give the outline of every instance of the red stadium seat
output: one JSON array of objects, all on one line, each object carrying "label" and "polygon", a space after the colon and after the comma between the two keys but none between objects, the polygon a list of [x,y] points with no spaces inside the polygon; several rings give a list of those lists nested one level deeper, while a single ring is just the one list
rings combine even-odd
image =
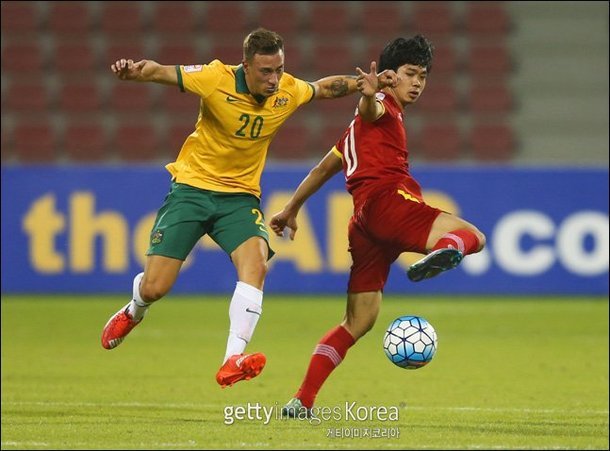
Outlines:
[{"label": "red stadium seat", "polygon": [[175,36],[187,39],[195,32],[198,20],[196,10],[193,6],[193,2],[183,1],[158,1],[151,4],[153,8],[152,17],[152,28],[156,34],[164,37],[169,36]]},{"label": "red stadium seat", "polygon": [[379,55],[382,49],[388,41],[404,35],[406,29],[405,12],[405,5],[401,2],[385,2],[378,1],[374,2],[363,2],[358,20],[355,21],[364,34],[367,41],[370,41],[375,50],[375,55]]},{"label": "red stadium seat", "polygon": [[303,73],[309,69],[309,65],[306,60],[306,58],[302,49],[294,40],[288,42],[284,42],[285,64],[285,71],[299,78],[303,78]]},{"label": "red stadium seat", "polygon": [[21,41],[17,43],[9,43],[4,46],[2,50],[2,69],[3,73],[13,73],[17,76],[22,77],[30,75],[40,75],[43,69],[44,63],[43,54],[40,45],[36,42],[25,42]]},{"label": "red stadium seat", "polygon": [[489,124],[485,123],[476,124],[472,127],[468,141],[469,146],[473,156],[477,161],[484,162],[505,162],[513,158],[516,148],[515,137],[512,129],[508,124],[502,123]]},{"label": "red stadium seat", "polygon": [[37,122],[31,123],[28,121],[16,125],[13,132],[13,148],[15,156],[20,163],[47,163],[54,162],[56,155],[56,137],[52,126],[47,122]]},{"label": "red stadium seat", "polygon": [[65,39],[69,39],[78,38],[80,40],[92,32],[93,28],[92,15],[89,2],[57,1],[49,2],[48,23],[48,29],[54,34],[56,38]]},{"label": "red stadium seat", "polygon": [[110,92],[108,96],[108,104],[114,113],[122,113],[129,112],[129,114],[137,113],[146,114],[153,110],[153,86],[140,83],[136,83],[128,81],[120,81],[117,79],[111,86]]},{"label": "red stadium seat", "polygon": [[187,42],[179,43],[173,43],[163,42],[159,47],[156,58],[159,63],[166,65],[191,65],[204,63],[194,43]]},{"label": "red stadium seat", "polygon": [[243,57],[243,51],[241,46],[237,43],[226,43],[216,41],[212,46],[210,53],[210,60],[218,59],[225,64],[233,65],[237,65],[241,64]]},{"label": "red stadium seat", "polygon": [[432,114],[436,115],[441,114],[451,114],[457,112],[459,98],[455,86],[451,83],[445,83],[435,80],[435,82],[428,84],[416,104],[416,108],[419,113]]},{"label": "red stadium seat", "polygon": [[349,40],[351,29],[351,8],[348,2],[319,2],[308,2],[309,8],[309,13],[306,26],[306,30],[322,42],[326,41],[328,38],[343,39]]},{"label": "red stadium seat", "polygon": [[297,4],[292,2],[276,1],[265,1],[263,2],[256,2],[258,5],[257,18],[257,24],[281,35],[285,40],[284,44],[287,44],[286,40],[296,36],[301,32],[301,16],[299,13]]},{"label": "red stadium seat", "polygon": [[513,102],[512,95],[507,85],[503,83],[496,83],[492,84],[474,84],[472,87],[468,96],[468,105],[471,112],[476,115],[485,115],[497,113],[502,114],[508,113],[512,110]]},{"label": "red stadium seat", "polygon": [[508,34],[511,27],[511,21],[509,15],[503,2],[468,2],[468,6],[466,9],[464,20],[464,30],[473,39],[482,39],[486,38],[495,39],[504,39]]},{"label": "red stadium seat", "polygon": [[100,24],[102,32],[109,36],[121,35],[126,36],[136,36],[144,32],[145,28],[143,19],[142,8],[145,2],[100,2],[102,7]]},{"label": "red stadium seat", "polygon": [[28,1],[5,1],[0,2],[1,14],[1,27],[3,38],[9,36],[12,38],[32,37],[36,34],[39,26],[38,7],[34,2]]},{"label": "red stadium seat", "polygon": [[106,129],[99,123],[70,123],[67,127],[64,133],[63,142],[63,148],[70,161],[79,163],[84,162],[100,162],[105,160],[107,156],[108,146],[106,138]]},{"label": "red stadium seat", "polygon": [[94,72],[98,69],[96,56],[92,45],[86,41],[82,42],[62,43],[58,44],[55,50],[55,56],[53,60],[56,69],[64,76],[85,77]]},{"label": "red stadium seat", "polygon": [[340,140],[351,121],[343,123],[325,123],[322,127],[322,129],[318,135],[319,137],[317,140],[316,147],[314,150],[314,154],[319,156],[320,159]]},{"label": "red stadium seat", "polygon": [[434,82],[440,79],[438,78],[447,79],[456,75],[459,69],[459,57],[455,49],[451,43],[445,45],[441,44],[435,46],[431,72]]},{"label": "red stadium seat", "polygon": [[162,110],[165,111],[173,117],[182,115],[186,118],[191,118],[193,125],[197,117],[201,99],[195,94],[188,92],[182,92],[176,87],[165,86],[160,93],[160,101],[159,103]]},{"label": "red stadium seat", "polygon": [[59,106],[67,113],[72,113],[79,114],[87,112],[99,112],[103,105],[102,100],[102,96],[96,82],[79,82],[77,83],[67,83],[60,87],[59,96]]},{"label": "red stadium seat", "polygon": [[28,81],[22,82],[16,81],[11,84],[6,94],[6,105],[9,112],[17,112],[29,114],[36,113],[42,113],[49,110],[50,104],[50,97],[48,92],[46,83],[39,80],[37,81]]},{"label": "red stadium seat", "polygon": [[414,2],[409,28],[412,34],[421,33],[434,42],[443,39],[450,39],[456,30],[456,22],[453,9],[451,2],[439,2]]},{"label": "red stadium seat", "polygon": [[1,144],[0,147],[0,159],[3,164],[8,162],[12,160],[13,156],[12,128],[5,124],[5,121],[2,121],[2,125],[0,135]]},{"label": "red stadium seat", "polygon": [[330,43],[324,43],[314,44],[311,56],[311,67],[313,72],[317,77],[321,77],[338,74],[355,74],[355,68],[358,64],[358,59],[352,53],[352,46],[348,43],[339,41]]},{"label": "red stadium seat", "polygon": [[157,131],[152,125],[139,123],[133,124],[120,124],[114,134],[113,147],[116,151],[119,159],[125,162],[148,162],[157,160],[159,156],[163,144],[159,141]]},{"label": "red stadium seat", "polygon": [[106,44],[101,63],[101,67],[105,70],[110,71],[110,67],[113,63],[122,58],[131,59],[135,61],[151,58],[151,55],[146,52],[144,44],[136,40],[129,41],[117,40],[119,41],[110,40],[106,40]]},{"label": "red stadium seat", "polygon": [[317,115],[324,124],[337,125],[344,128],[353,120],[359,97],[354,95],[350,95],[341,98],[320,100],[311,106],[313,114]]},{"label": "red stadium seat", "polygon": [[277,160],[302,160],[308,158],[309,155],[315,151],[312,135],[308,127],[297,122],[290,122],[283,125],[272,142],[269,149],[269,158]]},{"label": "red stadium seat", "polygon": [[228,37],[231,40],[225,41],[241,48],[240,43],[251,30],[247,15],[247,11],[242,2],[230,1],[224,1],[222,2],[206,2],[206,8],[203,19],[203,29],[208,35],[217,36],[223,36],[223,40]]},{"label": "red stadium seat", "polygon": [[467,68],[470,73],[471,78],[496,79],[500,77],[504,77],[509,75],[512,69],[512,62],[509,50],[504,44],[495,44],[493,45],[477,45],[471,48],[466,61]]},{"label": "red stadium seat", "polygon": [[459,159],[462,148],[463,141],[459,127],[454,123],[428,123],[423,126],[415,141],[415,146],[408,144],[408,148],[411,155],[418,158],[422,158],[428,161],[447,161]]},{"label": "red stadium seat", "polygon": [[173,121],[170,125],[167,131],[165,142],[163,145],[162,153],[168,160],[173,161],[176,159],[186,139],[195,129],[195,122],[196,118],[192,118],[191,120],[186,119],[182,121]]}]

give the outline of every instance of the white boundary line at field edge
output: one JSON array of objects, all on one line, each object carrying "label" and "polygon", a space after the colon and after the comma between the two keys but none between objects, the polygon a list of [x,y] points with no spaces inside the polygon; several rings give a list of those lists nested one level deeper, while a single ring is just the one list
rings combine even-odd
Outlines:
[{"label": "white boundary line at field edge", "polygon": [[[163,408],[197,408],[201,409],[218,408],[218,404],[173,403],[153,403],[131,402],[115,402],[105,403],[83,402],[41,401],[2,401],[1,405],[28,405],[78,407],[143,407],[148,408],[152,407]],[[521,408],[501,408],[479,407],[467,407],[417,406],[408,406],[400,409],[405,411],[414,410],[440,410],[464,412],[497,412],[532,413],[536,414],[553,413],[578,413],[585,414],[608,415],[610,410],[578,409],[580,408],[560,409],[543,409]]]}]

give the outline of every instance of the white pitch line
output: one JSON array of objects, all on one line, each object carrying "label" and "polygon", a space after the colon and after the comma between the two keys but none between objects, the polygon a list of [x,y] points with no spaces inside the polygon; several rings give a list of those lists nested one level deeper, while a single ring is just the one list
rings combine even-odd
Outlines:
[{"label": "white pitch line", "polygon": [[[189,408],[206,409],[224,407],[223,405],[215,404],[175,403],[154,403],[132,402],[112,402],[108,403],[47,401],[3,401],[1,405],[34,405],[47,406],[70,407],[117,407],[170,408]],[[465,406],[459,407],[435,406],[408,406],[400,409],[405,411],[414,410],[421,411],[438,410],[472,412],[511,413],[555,414],[556,413],[605,415],[609,415],[609,410],[581,409],[576,408],[564,409],[544,409],[522,408],[504,408],[482,407]]]}]

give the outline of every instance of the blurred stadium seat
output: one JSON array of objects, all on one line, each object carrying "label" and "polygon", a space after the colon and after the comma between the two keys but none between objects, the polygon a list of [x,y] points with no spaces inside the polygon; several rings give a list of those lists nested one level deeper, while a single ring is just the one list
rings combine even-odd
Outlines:
[{"label": "blurred stadium seat", "polygon": [[227,43],[217,42],[212,45],[210,52],[210,60],[218,59],[225,64],[234,65],[239,65],[242,61],[243,57],[243,53],[241,45],[233,43]]},{"label": "blurred stadium seat", "polygon": [[51,125],[45,121],[30,122],[29,120],[16,124],[13,133],[13,147],[14,153],[20,163],[51,163],[55,161],[57,156],[56,151],[57,138]]},{"label": "blurred stadium seat", "polygon": [[232,1],[224,1],[222,2],[206,2],[206,8],[203,18],[203,31],[209,36],[221,36],[224,43],[232,45],[239,49],[247,33],[251,32],[247,11],[242,2]]},{"label": "blurred stadium seat", "polygon": [[452,43],[444,44],[441,43],[435,46],[431,72],[434,81],[433,83],[440,79],[447,79],[455,76],[459,69],[459,64],[460,58]]},{"label": "blurred stadium seat", "polygon": [[466,67],[472,79],[480,78],[497,79],[500,77],[507,77],[512,70],[512,63],[509,50],[503,43],[497,43],[485,45],[473,45],[467,55],[466,63]]},{"label": "blurred stadium seat", "polygon": [[408,143],[408,147],[410,154],[417,158],[422,158],[428,161],[452,161],[460,158],[463,144],[463,140],[461,132],[456,123],[427,123],[423,125],[419,133],[415,134],[414,138],[412,143]]},{"label": "blurred stadium seat", "polygon": [[[227,64],[240,64],[242,57],[241,43],[248,32],[260,25],[275,31],[285,37],[286,71],[309,82],[331,74],[352,74],[357,65],[366,71],[371,60],[377,60],[384,45],[392,38],[422,33],[432,40],[436,52],[427,89],[412,112],[415,129],[425,123],[446,125],[462,119],[462,125],[484,121],[507,125],[514,112],[517,97],[511,92],[509,82],[515,66],[507,44],[512,33],[511,10],[506,2],[297,2],[149,2],[36,2],[12,1],[1,3],[2,29],[3,123],[8,121],[10,131],[28,115],[36,122],[55,113],[53,135],[64,137],[68,159],[76,161],[103,161],[103,154],[92,142],[89,149],[79,150],[77,144],[81,133],[99,136],[101,132],[90,123],[81,124],[84,113],[90,122],[97,121],[111,144],[115,120],[129,124],[134,115],[146,114],[149,125],[164,123],[149,141],[163,143],[162,150],[156,149],[152,158],[147,152],[125,151],[130,162],[155,159],[162,152],[172,157],[194,125],[198,113],[199,98],[165,86],[145,86],[118,81],[110,72],[110,65],[120,58],[152,58],[163,64],[205,64],[217,58]],[[353,117],[358,96],[350,96],[343,99],[319,102],[308,112],[306,107],[291,132],[295,137],[309,131],[309,140],[317,144],[328,130],[345,128]],[[435,149],[442,158],[462,158],[455,134]],[[278,134],[290,160],[305,151]],[[473,129],[467,135],[469,142],[486,142],[485,132]],[[503,158],[489,155],[481,150],[483,158]],[[279,148],[275,155],[281,158],[284,152]],[[472,154],[482,146],[472,145]],[[514,155],[514,150],[504,151],[506,155]]]},{"label": "blurred stadium seat", "polygon": [[93,45],[86,41],[78,42],[65,42],[57,44],[55,48],[55,55],[52,59],[58,72],[61,76],[84,77],[90,77],[98,67]]},{"label": "blurred stadium seat", "polygon": [[421,33],[433,42],[437,41],[448,40],[453,36],[456,28],[456,22],[453,9],[451,2],[437,1],[439,2],[427,2],[419,1],[412,3],[412,11],[409,22],[409,26],[410,34]]},{"label": "blurred stadium seat", "polygon": [[64,83],[59,89],[59,105],[66,113],[78,115],[88,112],[99,112],[103,106],[103,97],[97,84],[95,81],[85,82]]},{"label": "blurred stadium seat", "polygon": [[4,41],[4,37],[17,38],[32,37],[37,33],[39,24],[38,11],[37,5],[33,2],[29,1],[4,1],[0,3],[2,37]]},{"label": "blurred stadium seat", "polygon": [[359,28],[358,32],[363,33],[365,38],[374,48],[374,54],[378,56],[386,43],[392,39],[405,35],[406,27],[403,4],[399,2],[387,2],[378,1],[374,2],[362,2],[359,16],[355,22]]},{"label": "blurred stadium seat", "polygon": [[301,32],[301,17],[298,10],[298,6],[295,2],[275,1],[263,1],[261,2],[256,2],[258,9],[256,15],[257,18],[256,23],[263,27],[278,33],[285,39],[285,46],[287,42]]},{"label": "blurred stadium seat", "polygon": [[189,38],[196,29],[198,22],[197,8],[192,7],[194,2],[184,1],[157,1],[152,3],[153,8],[151,22],[151,29],[162,39],[170,37]]},{"label": "blurred stadium seat", "polygon": [[186,139],[195,129],[196,116],[190,120],[176,121],[175,120],[171,122],[165,136],[165,140],[162,145],[162,156],[173,161],[177,157],[180,150]]},{"label": "blurred stadium seat", "polygon": [[189,65],[200,64],[204,62],[198,53],[197,49],[193,43],[189,42],[162,42],[159,47],[155,58],[160,64],[169,65]]},{"label": "blurred stadium seat", "polygon": [[93,27],[93,20],[89,2],[59,1],[48,2],[49,9],[47,17],[48,30],[57,38],[65,40],[77,38],[81,41],[83,37],[92,33]]},{"label": "blurred stadium seat", "polygon": [[514,157],[515,150],[515,137],[512,129],[508,124],[502,123],[487,124],[486,122],[473,125],[468,138],[468,145],[474,159],[481,162],[505,162]]},{"label": "blurred stadium seat", "polygon": [[137,113],[144,114],[148,114],[154,109],[153,85],[121,81],[117,79],[113,84],[112,82],[108,96],[108,105],[114,112],[119,114],[124,113],[132,114]]},{"label": "blurred stadium seat", "polygon": [[351,121],[341,123],[337,122],[331,123],[324,123],[315,143],[315,147],[312,152],[313,157],[320,159],[340,140]]},{"label": "blurred stadium seat", "polygon": [[159,153],[163,145],[160,141],[156,128],[148,123],[126,123],[119,124],[116,130],[112,142],[112,148],[116,149],[117,156],[121,161],[128,162],[141,162],[154,161],[159,157]]},{"label": "blurred stadium seat", "polygon": [[337,74],[353,74],[357,65],[358,59],[352,53],[352,45],[348,42],[337,40],[337,41],[317,43],[313,45],[311,57],[311,67],[315,75],[320,77]]},{"label": "blurred stadium seat", "polygon": [[0,160],[2,164],[6,163],[12,160],[13,156],[12,127],[9,127],[3,120],[1,125],[0,140]]},{"label": "blurred stadium seat", "polygon": [[141,42],[137,40],[132,40],[128,41],[120,40],[106,39],[106,40],[100,67],[104,70],[110,71],[110,65],[122,58],[131,59],[135,61],[152,57],[148,55],[145,49],[145,45]]},{"label": "blurred stadium seat", "polygon": [[313,146],[315,145],[312,139],[312,136],[307,126],[301,123],[292,121],[284,124],[277,134],[270,146],[268,156],[273,159],[290,160],[297,160],[307,158],[310,153],[315,150]]},{"label": "blurred stadium seat", "polygon": [[6,95],[6,106],[12,111],[28,114],[43,113],[50,107],[50,96],[47,89],[47,85],[43,79],[21,82],[17,80],[12,83],[7,90]]},{"label": "blurred stadium seat", "polygon": [[473,39],[481,40],[482,39],[503,39],[508,35],[511,26],[510,19],[503,2],[468,2],[463,21],[464,31]]},{"label": "blurred stadium seat", "polygon": [[347,2],[329,2],[316,1],[312,2],[307,2],[309,9],[306,25],[313,37],[321,42],[325,42],[329,38],[334,38],[336,43],[341,40],[349,40],[351,29],[351,5]]},{"label": "blurred stadium seat", "polygon": [[106,130],[104,126],[97,122],[90,122],[88,123],[70,123],[65,130],[63,137],[63,148],[67,158],[72,162],[76,163],[87,162],[102,162],[107,157],[106,152],[108,145],[106,138]]},{"label": "blurred stadium seat", "polygon": [[338,125],[344,128],[348,126],[348,125],[354,117],[355,109],[357,108],[358,100],[358,96],[346,96],[341,98],[328,100],[328,99],[317,101],[314,107],[316,109],[316,113],[325,124],[334,125]]},{"label": "blurred stadium seat", "polygon": [[472,86],[466,100],[471,113],[477,115],[496,114],[509,114],[513,106],[513,102],[512,95],[508,86],[503,83],[481,84],[477,83]]},{"label": "blurred stadium seat", "polygon": [[417,102],[417,109],[418,113],[437,115],[442,114],[450,114],[457,113],[458,107],[458,94],[453,82],[443,82],[440,80],[433,80],[435,81],[426,86],[424,91]]},{"label": "blurred stadium seat", "polygon": [[159,104],[160,108],[173,117],[178,116],[185,116],[192,119],[193,125],[197,118],[200,102],[200,98],[194,94],[187,92],[181,92],[177,87],[169,86],[165,86],[160,92]]},{"label": "blurred stadium seat", "polygon": [[2,47],[2,72],[19,77],[31,75],[38,75],[43,71],[44,65],[44,57],[39,43],[35,41],[20,41],[12,43],[8,43]]},{"label": "blurred stadium seat", "polygon": [[137,36],[143,33],[145,29],[145,24],[142,9],[145,5],[145,2],[101,2],[101,17],[100,21],[101,31],[108,36],[114,36],[121,35],[125,37]]}]

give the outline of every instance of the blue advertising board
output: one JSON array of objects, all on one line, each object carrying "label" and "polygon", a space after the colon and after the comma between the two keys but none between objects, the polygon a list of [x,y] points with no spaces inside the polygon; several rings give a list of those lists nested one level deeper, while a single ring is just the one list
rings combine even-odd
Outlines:
[{"label": "blue advertising board", "polygon": [[[386,289],[387,293],[424,294],[607,294],[609,261],[608,169],[522,168],[491,167],[453,168],[423,167],[412,171],[423,187],[425,200],[435,206],[457,214],[477,226],[487,237],[487,247],[481,253],[467,257],[459,267],[434,279],[413,283],[406,278],[405,269],[420,256],[404,253],[393,266]],[[169,174],[161,168],[140,167],[2,167],[2,186],[1,279],[2,293],[129,293],[133,276],[143,268],[150,230],[156,213],[169,188]],[[276,293],[345,293],[351,259],[347,250],[347,223],[351,214],[351,197],[345,192],[343,176],[338,174],[306,203],[299,215],[299,230],[295,241],[273,237],[271,243],[277,255],[271,260],[265,291]],[[207,237],[198,244],[185,263],[173,293],[227,293],[233,290],[236,279],[235,270],[228,257]],[[262,207],[267,219],[281,208],[310,168],[305,167],[268,166],[262,181],[263,194]]]}]

